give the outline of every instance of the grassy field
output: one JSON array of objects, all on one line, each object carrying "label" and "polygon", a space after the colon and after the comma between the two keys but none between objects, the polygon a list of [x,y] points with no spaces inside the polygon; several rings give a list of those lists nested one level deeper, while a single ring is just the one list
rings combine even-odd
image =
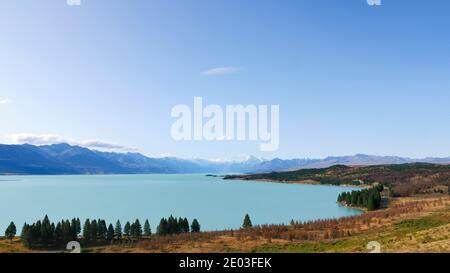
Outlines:
[{"label": "grassy field", "polygon": [[402,221],[402,222],[358,235],[347,238],[317,242],[292,243],[256,248],[253,252],[286,253],[359,253],[369,251],[366,247],[369,242],[376,241],[381,244],[381,251],[387,253],[412,252],[429,252],[436,253],[443,252],[450,253],[450,209],[445,212],[437,212],[423,218]]}]

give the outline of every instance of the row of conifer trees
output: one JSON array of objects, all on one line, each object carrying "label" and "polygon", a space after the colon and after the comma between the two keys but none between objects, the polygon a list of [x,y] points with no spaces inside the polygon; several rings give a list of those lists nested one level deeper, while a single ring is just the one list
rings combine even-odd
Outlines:
[{"label": "row of conifer trees", "polygon": [[[122,240],[123,239],[139,239],[143,237],[148,237],[152,235],[150,223],[146,220],[143,227],[138,219],[131,223],[127,221],[123,228],[119,220],[114,224],[109,224],[103,219],[94,220],[86,219],[82,227],[79,217],[71,220],[62,220],[56,223],[51,222],[46,214],[45,218],[32,224],[25,223],[21,232],[21,240],[24,245],[29,248],[42,247],[60,247],[65,246],[68,242],[81,240],[83,242],[88,244]],[[194,232],[200,232],[200,224],[195,218],[190,226],[187,218],[176,218],[172,216],[168,218],[162,218],[155,234],[163,236],[171,234]],[[12,221],[5,232],[8,238],[12,239],[16,234],[15,224]]]},{"label": "row of conifer trees", "polygon": [[[114,241],[125,239],[139,239],[143,237],[148,237],[152,235],[150,223],[146,219],[143,228],[138,218],[133,223],[127,222],[123,228],[119,219],[114,226],[101,219],[95,220],[86,219],[82,228],[80,218],[74,218],[71,220],[62,220],[56,223],[51,222],[46,214],[45,218],[32,224],[25,223],[20,234],[20,239],[25,246],[30,248],[43,247],[64,247],[68,242],[81,240],[85,243],[90,243]],[[197,219],[194,219],[190,225],[187,218],[177,218],[172,216],[166,218],[162,218],[157,228],[156,234],[161,236],[191,232],[194,233],[201,231],[201,226]],[[11,240],[16,236],[16,226],[12,221],[5,231],[5,237]],[[252,223],[248,214],[244,217],[243,228],[252,228]]]},{"label": "row of conifer trees", "polygon": [[187,218],[178,218],[178,219],[172,216],[168,217],[170,218],[162,218],[157,228],[157,234],[160,235],[164,235],[184,233],[190,232],[200,232],[201,227],[197,219],[194,219],[191,225],[189,225],[189,222]]}]

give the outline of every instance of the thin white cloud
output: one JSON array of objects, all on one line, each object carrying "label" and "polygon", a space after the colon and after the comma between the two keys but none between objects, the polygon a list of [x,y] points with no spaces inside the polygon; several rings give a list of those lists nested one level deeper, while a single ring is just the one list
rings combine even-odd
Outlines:
[{"label": "thin white cloud", "polygon": [[215,68],[209,69],[201,73],[205,76],[218,76],[222,75],[231,74],[237,73],[241,71],[241,69],[237,67],[219,67]]},{"label": "thin white cloud", "polygon": [[79,146],[96,149],[116,150],[130,151],[134,151],[136,149],[129,148],[119,144],[105,141],[99,140],[84,140],[86,141],[81,141],[79,144]]},{"label": "thin white cloud", "polygon": [[80,141],[63,137],[57,134],[35,134],[21,133],[19,134],[13,134],[6,137],[9,143],[14,144],[21,144],[42,145],[46,145],[66,143],[92,149],[106,150],[113,151],[134,151],[137,149],[127,147],[116,143],[95,139],[91,140],[84,140]]},{"label": "thin white cloud", "polygon": [[3,105],[11,103],[11,100],[7,98],[0,98],[0,105]]},{"label": "thin white cloud", "polygon": [[63,143],[67,141],[60,136],[55,134],[35,134],[19,133],[21,134],[16,134],[8,135],[6,138],[10,143],[15,144],[23,144],[25,143],[35,145],[39,145],[54,144]]}]

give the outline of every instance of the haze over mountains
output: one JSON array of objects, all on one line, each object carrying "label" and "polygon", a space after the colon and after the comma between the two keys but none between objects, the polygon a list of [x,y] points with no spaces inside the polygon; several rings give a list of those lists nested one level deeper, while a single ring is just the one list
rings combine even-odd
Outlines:
[{"label": "haze over mountains", "polygon": [[142,174],[159,173],[163,174],[190,173],[258,173],[311,168],[323,168],[338,164],[349,165],[366,165],[399,164],[415,162],[422,162],[446,164],[450,163],[450,157],[444,158],[436,158],[414,159],[391,156],[374,156],[359,154],[353,156],[331,157],[323,159],[293,159],[285,160],[281,159],[263,160],[251,156],[247,160],[238,162],[219,162],[197,159],[181,159],[168,157],[164,158],[151,158],[138,153],[118,153],[102,152],[63,143],[51,145],[37,146],[27,144],[19,145],[0,145],[0,174],[9,174],[40,175],[47,174],[51,175],[64,174]]}]

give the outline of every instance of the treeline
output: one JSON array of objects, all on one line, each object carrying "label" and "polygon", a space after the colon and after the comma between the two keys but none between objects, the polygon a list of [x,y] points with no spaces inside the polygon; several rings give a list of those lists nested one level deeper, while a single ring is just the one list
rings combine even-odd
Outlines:
[{"label": "treeline", "polygon": [[320,177],[317,179],[321,184],[328,185],[340,186],[343,185],[349,185],[356,186],[361,185],[361,182],[358,180],[351,179],[345,178],[331,177],[325,176],[324,177]]},{"label": "treeline", "polygon": [[[131,223],[127,221],[123,228],[119,220],[114,224],[109,224],[103,219],[94,220],[86,219],[82,227],[79,217],[71,220],[65,220],[55,223],[51,222],[46,214],[45,218],[32,224],[25,223],[22,229],[20,236],[22,243],[29,248],[50,248],[65,247],[69,241],[81,241],[86,244],[104,243],[109,242],[119,241],[123,239],[134,240],[144,237],[150,237],[152,234],[150,223],[146,220],[143,227],[138,219]],[[179,233],[200,232],[200,224],[195,218],[190,226],[187,218],[177,218],[170,216],[171,217],[162,219],[157,229],[157,235],[166,235]],[[5,232],[5,236],[11,240],[16,234],[15,225],[12,221]]]},{"label": "treeline", "polygon": [[97,220],[92,220],[91,222],[88,218],[85,222],[83,227],[82,238],[84,242],[89,243],[101,241],[107,241],[120,240],[124,238],[129,239],[137,239],[143,236],[151,236],[151,231],[150,224],[148,220],[145,221],[144,228],[137,218],[134,223],[126,222],[126,223],[123,229],[120,221],[118,220],[114,226],[111,224],[107,225],[106,221],[101,219]]},{"label": "treeline", "polygon": [[370,189],[366,189],[357,191],[347,192],[341,193],[338,197],[338,202],[344,203],[349,206],[365,207],[370,211],[376,210],[380,208],[381,204],[381,194],[379,193],[383,191],[383,186],[379,185]]},{"label": "treeline", "polygon": [[70,220],[63,220],[55,224],[50,222],[48,216],[45,216],[43,220],[40,220],[30,225],[25,223],[22,229],[21,236],[21,240],[23,244],[27,247],[31,248],[38,247],[43,247],[62,246],[68,243],[68,242],[76,240],[81,230],[81,224],[78,218]]},{"label": "treeline", "polygon": [[157,228],[157,235],[163,235],[161,236],[167,235],[184,233],[193,232],[200,232],[201,228],[199,223],[197,219],[194,219],[191,225],[189,225],[189,222],[187,218],[179,218],[173,217],[172,215],[168,218],[162,218]]}]

